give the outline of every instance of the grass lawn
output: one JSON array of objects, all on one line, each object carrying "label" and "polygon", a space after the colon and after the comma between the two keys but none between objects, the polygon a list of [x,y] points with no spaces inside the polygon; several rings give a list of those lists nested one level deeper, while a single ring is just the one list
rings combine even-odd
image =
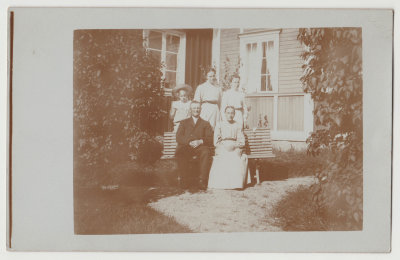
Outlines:
[{"label": "grass lawn", "polygon": [[286,151],[274,150],[275,158],[271,158],[260,161],[260,181],[268,181],[281,180],[291,178],[308,176],[312,176],[316,171],[322,165],[322,161],[326,159],[329,155],[321,156],[317,157],[307,156],[306,151],[302,151],[292,150]]},{"label": "grass lawn", "polygon": [[[153,197],[157,197],[157,194],[152,194],[152,189],[150,191],[140,187],[123,187],[114,191],[106,191],[99,189],[78,189],[75,193],[75,234],[129,234],[136,233],[140,234],[149,233],[186,233],[191,232],[189,228],[181,225],[175,221],[170,217],[161,214],[147,206],[147,202]],[[163,193],[177,194],[173,191],[164,190]]]},{"label": "grass lawn", "polygon": [[316,210],[313,206],[312,193],[308,187],[300,187],[296,190],[291,192],[280,201],[275,207],[273,212],[273,216],[277,219],[279,224],[284,231],[324,231],[328,229],[327,223],[323,217]]},{"label": "grass lawn", "polygon": [[[312,174],[316,172],[323,172],[331,177],[326,179],[322,186],[308,187],[299,187],[295,190],[287,194],[275,205],[273,215],[277,219],[282,229],[286,231],[335,231],[362,230],[362,218],[363,214],[362,209],[362,169],[356,164],[341,169],[335,166],[336,164],[329,161],[329,152],[319,157],[311,157],[303,161],[309,162],[305,164],[300,159],[301,155],[294,155],[294,158],[299,157],[284,164],[290,167],[291,174],[300,176],[305,173]],[[288,156],[288,153],[283,156]]]},{"label": "grass lawn", "polygon": [[[185,191],[178,187],[175,162],[171,160],[159,160],[154,166],[143,166],[133,162],[117,165],[108,172],[100,169],[91,172],[76,168],[74,172],[74,221],[76,234],[134,234],[157,233],[184,233],[193,232],[188,227],[178,223],[172,217],[162,214],[151,208],[148,204],[164,198],[182,194]],[[307,156],[305,152],[291,151],[287,152],[275,151],[276,157],[260,161],[260,181],[284,180],[288,178],[308,176],[313,175],[321,160]],[[307,196],[300,195],[290,201],[295,201],[295,203],[290,202],[291,208],[298,211],[292,214],[302,214],[301,210],[308,205]],[[117,185],[118,189],[112,190],[102,189],[102,185]],[[282,222],[282,226],[290,229],[291,227]],[[277,211],[282,217],[284,214],[283,210]],[[197,193],[195,189],[190,193]],[[301,220],[308,221],[302,217]]]},{"label": "grass lawn", "polygon": [[[147,205],[149,202],[154,201],[166,196],[176,195],[184,192],[176,186],[174,175],[173,177],[170,171],[158,179],[157,174],[151,174],[144,168],[138,169],[136,164],[128,163],[117,167],[111,173],[113,177],[109,179],[109,184],[114,184],[118,183],[119,188],[115,190],[103,190],[100,185],[88,185],[82,182],[86,178],[75,178],[74,193],[74,221],[76,234],[134,234],[157,233],[187,233],[192,231],[190,229],[177,223],[173,218],[166,216],[154,210]],[[106,184],[106,179],[98,177]]]}]

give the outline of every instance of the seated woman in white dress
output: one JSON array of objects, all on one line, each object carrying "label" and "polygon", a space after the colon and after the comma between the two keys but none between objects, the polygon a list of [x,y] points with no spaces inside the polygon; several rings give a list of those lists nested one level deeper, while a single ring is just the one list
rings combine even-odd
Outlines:
[{"label": "seated woman in white dress", "polygon": [[247,155],[242,152],[245,145],[245,139],[242,126],[233,119],[235,115],[235,108],[231,106],[227,106],[224,111],[227,120],[219,122],[214,131],[214,136],[215,154],[211,168],[209,177],[208,186],[209,189],[240,189],[244,188],[244,185],[247,178],[247,168],[248,160]]}]

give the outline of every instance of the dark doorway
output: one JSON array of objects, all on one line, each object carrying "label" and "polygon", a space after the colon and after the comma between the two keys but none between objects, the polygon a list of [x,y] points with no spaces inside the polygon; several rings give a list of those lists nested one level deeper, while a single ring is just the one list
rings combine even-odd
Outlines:
[{"label": "dark doorway", "polygon": [[202,70],[210,68],[211,64],[212,54],[212,47],[213,29],[188,29],[190,30],[185,30],[186,34],[186,55],[185,78],[185,83],[191,85],[194,90],[197,86],[205,81]]}]

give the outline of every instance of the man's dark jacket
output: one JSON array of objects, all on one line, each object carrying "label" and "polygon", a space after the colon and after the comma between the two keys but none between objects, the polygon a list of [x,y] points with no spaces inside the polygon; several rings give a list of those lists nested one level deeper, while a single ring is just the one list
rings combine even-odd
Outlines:
[{"label": "man's dark jacket", "polygon": [[213,146],[213,131],[211,126],[208,122],[204,120],[199,117],[195,125],[192,117],[181,121],[176,135],[176,140],[178,144],[178,148],[187,145],[192,141],[202,139],[203,141],[203,145],[211,147]]},{"label": "man's dark jacket", "polygon": [[[190,171],[188,167],[189,161],[195,156],[199,162],[198,168],[199,172],[199,177],[200,181],[203,185],[207,183],[207,181],[211,164],[211,154],[212,152],[210,148],[213,146],[213,131],[211,125],[206,121],[200,118],[197,121],[195,125],[192,117],[179,122],[180,124],[176,136],[176,138],[178,145],[176,152],[176,156],[179,168],[180,176],[184,179]],[[196,148],[192,148],[189,143],[194,140],[198,140],[203,139],[203,144]]]}]

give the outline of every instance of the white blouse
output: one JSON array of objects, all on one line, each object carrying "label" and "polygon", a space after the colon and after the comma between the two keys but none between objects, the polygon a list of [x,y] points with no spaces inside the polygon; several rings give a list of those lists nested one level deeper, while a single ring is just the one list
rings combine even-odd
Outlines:
[{"label": "white blouse", "polygon": [[225,112],[224,111],[227,106],[232,106],[236,109],[243,109],[243,112],[246,113],[247,111],[247,107],[245,101],[245,94],[242,92],[230,89],[231,90],[228,90],[223,93],[221,105],[221,112]]},{"label": "white blouse", "polygon": [[199,102],[210,101],[214,101],[219,102],[221,98],[221,89],[207,82],[205,82],[197,87],[194,98],[194,100]]},{"label": "white blouse", "polygon": [[222,121],[215,127],[214,134],[214,145],[216,146],[221,142],[219,141],[229,140],[236,141],[238,146],[241,147],[245,145],[245,137],[242,128],[242,126],[235,121],[231,123],[227,121]]},{"label": "white blouse", "polygon": [[173,101],[171,106],[172,106],[173,109],[176,109],[175,115],[173,120],[175,123],[181,121],[190,117],[191,115],[190,106],[191,102],[189,101],[185,103],[181,102],[183,101],[177,100],[179,101]]}]

